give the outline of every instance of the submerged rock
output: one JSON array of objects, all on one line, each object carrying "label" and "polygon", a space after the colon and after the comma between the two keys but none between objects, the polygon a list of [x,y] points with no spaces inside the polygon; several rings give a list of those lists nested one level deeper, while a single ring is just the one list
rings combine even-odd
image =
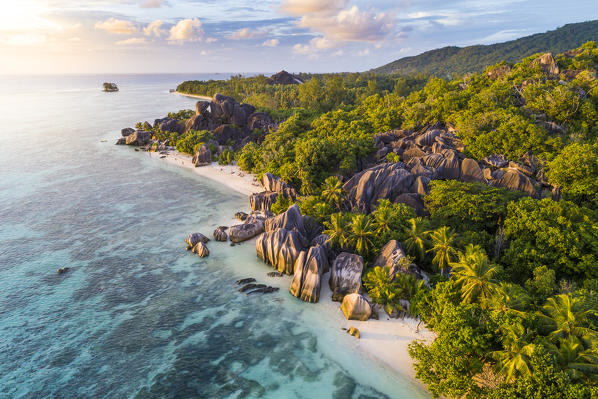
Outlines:
[{"label": "submerged rock", "polygon": [[253,289],[255,289],[264,288],[268,286],[264,284],[259,284],[249,283],[251,284],[247,284],[237,290],[240,292],[244,292]]},{"label": "submerged rock", "polygon": [[362,295],[355,293],[351,293],[353,294],[346,295],[343,300],[341,306],[341,310],[345,316],[349,320],[357,320],[364,321],[369,319],[371,314],[371,309],[370,305],[366,299]]},{"label": "submerged rock", "polygon": [[329,283],[332,293],[332,301],[342,301],[345,296],[352,293],[359,293],[361,286],[361,282],[363,267],[363,258],[357,255],[345,252],[343,252],[337,256],[332,265]]},{"label": "submerged rock", "polygon": [[246,279],[241,279],[236,281],[237,286],[238,285],[242,285],[254,282],[257,280],[254,278],[244,278]]}]

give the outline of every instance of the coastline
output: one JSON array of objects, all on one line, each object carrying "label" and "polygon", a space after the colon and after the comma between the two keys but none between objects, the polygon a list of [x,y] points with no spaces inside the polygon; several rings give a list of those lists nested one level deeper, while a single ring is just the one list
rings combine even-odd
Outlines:
[{"label": "coastline", "polygon": [[[379,313],[380,320],[370,319],[366,321],[346,320],[340,309],[340,302],[332,302],[332,293],[328,284],[329,272],[322,276],[322,284],[319,302],[310,306],[318,306],[321,314],[331,320],[341,337],[354,342],[351,348],[358,351],[362,355],[374,360],[391,370],[409,379],[416,384],[423,386],[420,381],[416,380],[412,360],[408,353],[408,344],[415,340],[423,340],[430,343],[435,335],[422,325],[416,333],[418,321],[410,318],[398,319],[391,319],[383,312]],[[167,156],[149,152],[151,157],[179,166],[190,169],[199,175],[215,181],[249,197],[251,194],[263,191],[262,187],[251,174],[240,171],[239,167],[235,165],[222,166],[215,162],[210,165],[199,167],[193,166],[190,155],[183,154],[176,151],[168,151]],[[355,326],[360,332],[360,339],[350,337],[344,329],[348,329]],[[281,288],[288,287],[288,279],[284,278],[285,283]],[[250,244],[256,241],[248,240]]]},{"label": "coastline", "polygon": [[212,101],[212,97],[199,95],[195,95],[191,94],[183,93],[176,91],[175,91],[171,93],[174,93],[183,96],[187,97],[200,99],[208,101]]}]

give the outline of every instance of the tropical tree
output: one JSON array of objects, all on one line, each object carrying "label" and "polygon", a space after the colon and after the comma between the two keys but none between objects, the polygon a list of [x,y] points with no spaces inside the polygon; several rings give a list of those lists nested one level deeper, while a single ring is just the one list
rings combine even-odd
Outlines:
[{"label": "tropical tree", "polygon": [[497,283],[494,277],[499,270],[499,266],[491,264],[487,256],[480,247],[469,244],[466,248],[464,253],[460,252],[458,255],[458,261],[451,264],[457,283],[461,285],[461,289],[462,301],[466,303],[473,303],[478,301],[483,305],[487,304],[489,299],[492,297],[497,287]]},{"label": "tropical tree", "polygon": [[571,336],[585,340],[587,342],[598,338],[596,332],[591,329],[586,327],[591,310],[585,308],[581,299],[565,294],[560,294],[548,299],[542,308],[542,312],[539,315],[541,319],[545,323],[545,327],[550,330],[548,337],[554,341],[560,339],[565,339]]},{"label": "tropical tree", "polygon": [[574,336],[559,339],[558,345],[549,345],[547,349],[550,353],[554,355],[557,367],[564,371],[573,381],[578,380],[587,379],[598,383],[598,352],[595,346],[587,348],[581,340]]},{"label": "tropical tree", "polygon": [[384,202],[381,201],[378,206],[371,214],[374,220],[373,225],[375,229],[375,233],[378,235],[383,235],[391,231],[391,225],[390,225],[392,214],[392,209],[387,204],[388,201]]},{"label": "tropical tree", "polygon": [[454,246],[456,235],[448,226],[444,226],[429,233],[432,246],[427,252],[431,252],[435,255],[431,262],[436,265],[443,275],[447,266],[452,262],[452,258],[456,253]]},{"label": "tropical tree", "polygon": [[497,360],[497,364],[498,374],[504,376],[507,382],[512,382],[517,376],[526,377],[531,376],[532,372],[530,364],[531,357],[536,347],[533,343],[528,343],[526,330],[521,323],[517,323],[507,325],[500,327],[503,334],[503,350],[492,352],[492,356]]},{"label": "tropical tree", "polygon": [[326,234],[330,237],[327,242],[333,245],[341,248],[345,246],[347,242],[347,227],[344,218],[341,212],[330,215],[330,220],[323,223],[325,228],[322,234]]},{"label": "tropical tree", "polygon": [[353,217],[349,225],[349,234],[348,232],[347,242],[350,247],[354,248],[357,253],[363,256],[366,256],[373,245],[372,239],[374,235],[370,218],[364,214],[355,214]]},{"label": "tropical tree", "polygon": [[493,293],[486,303],[487,307],[499,312],[505,312],[509,310],[519,314],[521,316],[525,315],[525,310],[530,306],[532,299],[527,291],[519,285],[514,283],[501,282],[496,288]]},{"label": "tropical tree", "polygon": [[325,179],[321,196],[324,201],[329,204],[336,206],[339,210],[340,208],[344,197],[343,193],[342,182],[335,176],[331,176]]},{"label": "tropical tree", "polygon": [[425,238],[427,234],[424,230],[422,218],[418,217],[416,218],[412,218],[408,221],[410,225],[404,228],[405,233],[408,237],[403,243],[408,254],[415,257],[420,261],[424,259],[425,253],[425,249],[426,243]]}]

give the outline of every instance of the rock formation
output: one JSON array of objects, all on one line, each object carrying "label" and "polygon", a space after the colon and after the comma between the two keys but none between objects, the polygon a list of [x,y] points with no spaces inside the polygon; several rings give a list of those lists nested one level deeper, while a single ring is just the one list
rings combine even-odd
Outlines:
[{"label": "rock formation", "polygon": [[300,79],[284,70],[282,70],[268,78],[268,84],[274,85],[275,84],[287,85],[298,84],[303,84],[304,82]]},{"label": "rock formation", "polygon": [[288,185],[278,177],[273,175],[270,173],[266,173],[262,176],[261,183],[265,190],[263,192],[252,194],[250,197],[250,204],[253,211],[269,211],[271,206],[277,199],[279,194],[290,200],[295,201],[297,197],[296,190]]},{"label": "rock formation", "polygon": [[208,165],[212,163],[212,154],[210,150],[206,144],[204,144],[200,146],[195,155],[193,156],[192,161],[193,165],[197,167],[202,166]]},{"label": "rock formation", "polygon": [[307,243],[305,237],[298,232],[282,228],[267,232],[259,236],[256,242],[256,249],[258,257],[268,264],[270,264],[281,273],[289,274],[293,274],[296,261],[300,253],[307,247]]},{"label": "rock formation", "polygon": [[126,145],[143,146],[149,144],[151,141],[151,132],[142,130],[138,130],[126,136]]},{"label": "rock formation", "polygon": [[313,303],[318,302],[320,294],[322,275],[328,267],[328,263],[326,251],[324,247],[318,245],[300,253],[296,261],[294,269],[294,275],[290,287],[290,293],[304,301]]},{"label": "rock formation", "polygon": [[255,215],[250,215],[252,216],[247,217],[244,223],[237,225],[231,226],[229,230],[229,234],[230,240],[234,243],[245,241],[254,237],[264,232],[264,222],[263,218]]},{"label": "rock formation", "polygon": [[187,248],[188,250],[193,248],[198,242],[207,243],[210,239],[204,235],[200,233],[192,233],[191,232],[185,241],[186,242],[188,246]]},{"label": "rock formation", "polygon": [[265,231],[270,232],[278,229],[295,230],[307,238],[307,234],[305,228],[303,216],[302,216],[298,206],[296,204],[291,206],[284,212],[274,217],[267,219],[265,223]]},{"label": "rock formation", "polygon": [[126,137],[134,133],[135,131],[135,129],[131,128],[123,128],[122,130],[121,128],[121,133],[122,137]]},{"label": "rock formation", "polygon": [[390,275],[391,281],[397,273],[403,273],[414,274],[419,279],[423,279],[427,282],[427,275],[415,265],[409,262],[400,244],[397,240],[391,240],[382,248],[379,254],[372,264],[372,267],[388,267],[390,270]]},{"label": "rock formation", "polygon": [[371,314],[371,307],[367,300],[361,295],[357,293],[351,293],[353,294],[346,295],[343,300],[341,306],[341,310],[345,316],[349,320],[356,320],[365,321],[369,319]]},{"label": "rock formation", "polygon": [[216,241],[225,242],[228,240],[228,236],[226,232],[226,230],[229,228],[225,226],[220,226],[214,230],[213,234],[214,238]]},{"label": "rock formation", "polygon": [[192,252],[198,254],[201,258],[209,256],[209,251],[207,247],[204,243],[200,241],[192,248]]},{"label": "rock formation", "polygon": [[342,301],[345,296],[352,293],[359,293],[361,286],[361,281],[363,269],[363,259],[361,256],[345,252],[343,252],[337,256],[332,265],[329,283],[332,293],[332,301]]}]

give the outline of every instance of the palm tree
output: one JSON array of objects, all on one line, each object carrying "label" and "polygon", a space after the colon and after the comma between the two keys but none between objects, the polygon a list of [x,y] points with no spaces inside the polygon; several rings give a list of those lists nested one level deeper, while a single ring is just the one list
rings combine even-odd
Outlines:
[{"label": "palm tree", "polygon": [[436,254],[432,260],[432,263],[436,265],[443,275],[446,267],[451,263],[451,258],[457,253],[453,246],[457,234],[452,233],[448,226],[443,226],[436,230],[429,233],[432,244],[432,248],[427,251]]},{"label": "palm tree", "polygon": [[418,217],[416,218],[411,218],[409,221],[409,227],[405,227],[405,232],[408,237],[404,242],[405,248],[408,254],[414,256],[419,260],[423,260],[425,253],[425,239],[426,233],[423,228],[422,222],[422,218]]},{"label": "palm tree", "polygon": [[499,374],[504,376],[507,382],[512,382],[517,375],[522,377],[529,376],[533,373],[530,366],[530,357],[533,353],[536,347],[532,344],[526,342],[526,332],[524,327],[519,323],[512,325],[507,325],[502,328],[503,332],[503,346],[504,350],[492,352],[492,356],[498,361],[497,366]]},{"label": "palm tree", "polygon": [[482,304],[486,304],[494,293],[497,287],[497,283],[493,276],[499,271],[499,266],[490,263],[487,256],[480,247],[469,244],[466,248],[465,253],[460,252],[458,256],[458,261],[451,264],[457,283],[461,285],[462,302],[472,303],[479,300]]},{"label": "palm tree", "polygon": [[357,253],[363,256],[366,256],[370,248],[373,244],[372,239],[374,233],[372,229],[370,218],[364,214],[358,214],[353,216],[352,220],[349,225],[349,229],[350,231],[347,239],[349,246],[353,247]]},{"label": "palm tree", "polygon": [[489,308],[496,312],[505,312],[509,310],[523,316],[525,315],[525,311],[531,304],[532,300],[528,292],[518,284],[501,282],[485,305]]},{"label": "palm tree", "polygon": [[560,369],[567,373],[572,381],[586,379],[593,380],[594,382],[598,381],[598,352],[595,346],[586,347],[581,340],[574,336],[559,339],[558,345],[549,345],[548,349],[555,357],[556,363]]},{"label": "palm tree", "polygon": [[323,222],[325,229],[322,234],[327,234],[329,237],[328,242],[339,247],[344,247],[347,241],[346,235],[347,233],[346,223],[341,212],[330,215],[330,221]]},{"label": "palm tree", "polygon": [[373,225],[374,224],[376,234],[382,235],[390,231],[391,229],[389,222],[391,218],[391,209],[389,205],[390,203],[387,199],[384,203],[382,199],[378,206],[371,214],[374,219]]},{"label": "palm tree", "polygon": [[566,338],[573,336],[582,339],[586,341],[596,339],[596,332],[584,326],[591,311],[583,308],[580,298],[572,297],[566,294],[561,294],[548,298],[542,309],[540,316],[550,330],[549,339],[557,339]]},{"label": "palm tree", "polygon": [[339,210],[343,197],[343,193],[342,182],[335,176],[329,176],[324,182],[324,186],[322,192],[322,197],[324,201],[331,205],[335,205]]}]

